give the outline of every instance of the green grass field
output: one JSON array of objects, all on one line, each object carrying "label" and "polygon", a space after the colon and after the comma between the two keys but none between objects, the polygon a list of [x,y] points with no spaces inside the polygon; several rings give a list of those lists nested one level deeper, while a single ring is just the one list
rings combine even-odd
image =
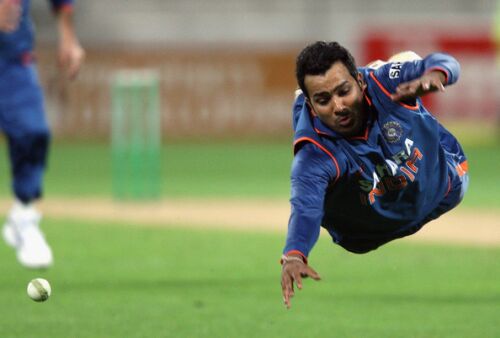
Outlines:
[{"label": "green grass field", "polygon": [[[282,246],[282,236],[272,234],[130,227],[125,224],[100,224],[48,220],[46,224],[47,234],[53,243],[57,259],[55,267],[45,272],[27,271],[16,264],[13,253],[4,246],[0,246],[2,314],[0,318],[0,337],[305,337],[495,337],[500,329],[498,318],[500,311],[500,264],[500,249],[491,249],[409,244],[405,242],[391,244],[369,255],[358,256],[345,252],[330,244],[325,236],[320,240],[311,259],[323,278],[322,282],[307,281],[304,288],[294,299],[292,310],[286,311],[281,302],[277,256]],[[26,283],[35,276],[43,276],[52,282],[53,296],[45,303],[35,303],[26,296]]]},{"label": "green grass field", "polygon": [[[410,244],[406,242],[393,243],[369,255],[356,256],[331,245],[326,236],[320,240],[311,258],[315,268],[322,274],[322,282],[306,281],[305,288],[294,298],[292,310],[285,310],[281,302],[278,257],[283,238],[276,234],[229,232],[205,230],[142,228],[118,224],[106,224],[48,220],[45,227],[54,247],[57,259],[54,269],[41,272],[27,271],[16,264],[13,252],[0,245],[0,262],[2,269],[0,276],[2,307],[0,319],[0,337],[305,337],[493,337],[498,335],[500,306],[500,249],[492,249]],[[43,276],[52,282],[53,296],[45,303],[35,303],[27,297],[25,288],[28,281],[35,276]]]},{"label": "green grass field", "polygon": [[[0,244],[0,300],[0,337],[90,337],[455,337],[497,337],[500,331],[500,248],[490,248],[443,245],[418,244],[400,240],[365,256],[350,254],[331,244],[327,235],[322,237],[309,259],[324,279],[320,282],[306,281],[304,289],[293,299],[293,308],[287,312],[281,302],[279,257],[286,234],[233,231],[184,229],[174,226],[164,229],[115,223],[84,222],[76,219],[45,219],[43,225],[56,255],[55,267],[47,271],[29,271],[18,266],[13,251]],[[166,197],[207,197],[288,198],[291,148],[287,141],[266,143],[238,142],[200,144],[179,142],[167,144],[164,150],[163,192]],[[110,151],[105,144],[81,144],[55,143],[46,180],[47,196],[104,197],[111,195]],[[465,146],[470,161],[471,187],[463,206],[480,212],[481,208],[499,208],[496,190],[500,183],[496,170],[500,161],[499,145],[493,142],[485,144],[471,143]],[[45,277],[52,283],[53,295],[46,303],[35,303],[26,296],[26,284],[34,277]],[[0,163],[0,181],[7,182],[6,160]],[[8,197],[9,189],[6,182],[0,190],[0,196]]]}]

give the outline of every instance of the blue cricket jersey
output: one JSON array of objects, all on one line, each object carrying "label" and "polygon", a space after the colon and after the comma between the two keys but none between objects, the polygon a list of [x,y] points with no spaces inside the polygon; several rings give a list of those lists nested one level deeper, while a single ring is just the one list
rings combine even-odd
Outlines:
[{"label": "blue cricket jersey", "polygon": [[377,69],[359,67],[367,86],[364,97],[370,108],[367,126],[363,136],[346,138],[333,131],[310,113],[303,94],[298,95],[293,107],[294,143],[295,154],[291,174],[291,212],[284,254],[294,252],[307,257],[318,238],[321,225],[329,232],[335,242],[350,251],[361,253],[375,249],[385,242],[414,233],[427,222],[437,217],[457,204],[463,195],[460,190],[466,167],[466,159],[458,142],[425,108],[419,98],[410,103],[398,103],[391,100],[390,96],[399,84],[413,80],[432,70],[441,70],[446,76],[446,85],[457,81],[459,74],[459,63],[447,54],[434,53],[419,61],[389,63]]},{"label": "blue cricket jersey", "polygon": [[[0,32],[0,61],[16,61],[24,55],[32,51],[34,46],[34,29],[32,21],[29,14],[30,8],[30,0],[19,0],[22,4],[22,11],[19,26],[14,32],[8,33]],[[51,4],[54,11],[57,12],[64,8],[70,8],[73,4],[73,0],[50,0]]]}]

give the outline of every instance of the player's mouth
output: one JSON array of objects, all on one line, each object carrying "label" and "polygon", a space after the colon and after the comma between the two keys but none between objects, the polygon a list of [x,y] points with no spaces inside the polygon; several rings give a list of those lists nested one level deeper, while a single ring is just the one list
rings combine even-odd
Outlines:
[{"label": "player's mouth", "polygon": [[346,116],[342,116],[338,117],[337,122],[339,126],[343,127],[347,127],[351,125],[353,120],[351,115],[344,115]]}]

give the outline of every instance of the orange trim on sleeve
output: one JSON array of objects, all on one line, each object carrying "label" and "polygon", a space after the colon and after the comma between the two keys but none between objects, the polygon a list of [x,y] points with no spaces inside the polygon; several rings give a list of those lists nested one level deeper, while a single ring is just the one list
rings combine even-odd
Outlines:
[{"label": "orange trim on sleeve", "polygon": [[337,181],[340,175],[340,171],[338,163],[334,155],[325,148],[320,144],[314,140],[308,137],[301,137],[294,142],[294,146],[295,146],[301,142],[306,141],[313,143],[326,153],[332,160],[333,161],[337,171],[336,176],[334,183]]},{"label": "orange trim on sleeve", "polygon": [[[370,76],[376,83],[380,88],[384,94],[390,98],[391,96],[391,95],[387,89],[381,84],[375,76],[373,72],[370,72]],[[419,108],[418,102],[416,105],[408,105],[401,102],[397,102],[397,103],[406,108],[412,110],[418,110]]]},{"label": "orange trim on sleeve", "polygon": [[468,164],[467,160],[459,164],[457,164],[455,168],[459,176],[461,177],[467,173],[468,171]]}]

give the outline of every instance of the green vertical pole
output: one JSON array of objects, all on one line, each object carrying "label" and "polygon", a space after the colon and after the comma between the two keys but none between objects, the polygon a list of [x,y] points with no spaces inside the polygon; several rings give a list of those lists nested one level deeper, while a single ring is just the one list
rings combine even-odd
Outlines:
[{"label": "green vertical pole", "polygon": [[125,168],[122,164],[126,162],[126,146],[125,142],[126,138],[126,127],[125,123],[126,119],[126,115],[124,98],[126,97],[123,92],[123,88],[115,81],[112,87],[112,169],[113,181],[112,183],[113,193],[116,198],[124,198],[125,192],[126,175]]},{"label": "green vertical pole", "polygon": [[160,197],[161,193],[161,123],[159,87],[158,75],[152,72],[138,71],[117,74],[113,82],[112,89],[112,149],[113,171],[113,196],[118,199],[155,199]]},{"label": "green vertical pole", "polygon": [[161,192],[161,124],[159,100],[159,81],[157,77],[151,80],[152,85],[148,87],[147,94],[149,98],[147,101],[148,106],[146,126],[148,145],[147,162],[149,176],[146,177],[148,189],[151,198],[156,198],[160,196]]},{"label": "green vertical pole", "polygon": [[129,87],[130,109],[130,133],[131,131],[130,140],[130,150],[129,157],[130,173],[128,183],[131,197],[134,199],[140,199],[143,194],[143,175],[146,174],[141,167],[141,161],[144,154],[142,146],[143,140],[143,127],[141,119],[141,115],[144,114],[143,107],[141,103],[142,99],[142,88],[139,83],[134,83]]}]

